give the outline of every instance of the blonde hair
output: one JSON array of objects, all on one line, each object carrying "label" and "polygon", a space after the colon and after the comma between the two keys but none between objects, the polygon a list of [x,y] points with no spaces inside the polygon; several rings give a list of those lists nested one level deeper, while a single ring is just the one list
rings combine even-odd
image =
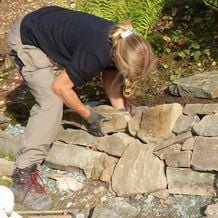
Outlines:
[{"label": "blonde hair", "polygon": [[[128,79],[131,81],[138,80],[144,78],[147,74],[151,67],[154,57],[150,44],[148,42],[143,36],[136,34],[132,31],[133,27],[130,21],[123,21],[116,24],[109,33],[109,37],[111,41],[112,45],[112,54],[113,60],[119,72],[123,77]],[[124,37],[122,37],[122,33],[126,33],[126,31],[130,31],[131,33]]]}]

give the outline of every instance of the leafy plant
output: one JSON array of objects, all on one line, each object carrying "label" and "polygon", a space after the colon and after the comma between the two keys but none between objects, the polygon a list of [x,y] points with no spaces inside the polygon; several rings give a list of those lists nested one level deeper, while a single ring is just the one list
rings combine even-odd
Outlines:
[{"label": "leafy plant", "polygon": [[134,28],[143,35],[146,36],[149,30],[155,23],[158,19],[161,13],[163,7],[166,0],[143,0],[145,1],[137,0],[118,0],[120,1],[112,0],[76,0],[76,9],[81,11],[99,16],[109,20],[116,21],[128,19],[132,21]]},{"label": "leafy plant", "polygon": [[169,80],[171,81],[178,80],[176,79],[180,78],[181,74],[181,71],[178,69],[174,69],[176,70],[171,71],[169,76]]},{"label": "leafy plant", "polygon": [[204,0],[204,3],[209,6],[216,10],[218,10],[218,0]]}]

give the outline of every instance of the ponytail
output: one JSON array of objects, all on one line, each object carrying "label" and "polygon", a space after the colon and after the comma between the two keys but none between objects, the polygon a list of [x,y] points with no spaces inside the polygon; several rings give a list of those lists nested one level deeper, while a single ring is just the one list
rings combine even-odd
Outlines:
[{"label": "ponytail", "polygon": [[126,78],[134,81],[142,78],[146,76],[153,62],[154,56],[150,45],[146,39],[142,36],[135,33],[135,31],[132,26],[131,22],[128,19],[127,21],[123,21],[116,24],[112,29],[109,34],[110,39],[112,44],[112,54],[113,60],[120,74]]},{"label": "ponytail", "polygon": [[133,28],[131,22],[132,21],[126,20],[128,21],[123,21],[116,24],[111,31],[109,35],[109,37],[111,40],[112,44],[112,48],[115,48],[116,46],[122,38],[121,36],[125,31],[129,31],[128,30]]}]

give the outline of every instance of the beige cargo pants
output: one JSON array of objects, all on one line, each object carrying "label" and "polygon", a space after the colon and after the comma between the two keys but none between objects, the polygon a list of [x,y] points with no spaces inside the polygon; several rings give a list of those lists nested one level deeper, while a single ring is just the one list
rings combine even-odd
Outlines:
[{"label": "beige cargo pants", "polygon": [[40,164],[46,157],[52,143],[55,139],[60,129],[63,109],[63,103],[59,97],[53,92],[51,88],[55,75],[52,66],[52,64],[46,54],[36,47],[22,44],[20,36],[20,24],[23,18],[20,18],[14,25],[8,35],[8,46],[9,52],[12,56],[21,73],[37,103],[32,108],[30,112],[30,116],[24,133],[21,140],[20,148],[16,162],[16,166],[22,169],[35,163]]}]

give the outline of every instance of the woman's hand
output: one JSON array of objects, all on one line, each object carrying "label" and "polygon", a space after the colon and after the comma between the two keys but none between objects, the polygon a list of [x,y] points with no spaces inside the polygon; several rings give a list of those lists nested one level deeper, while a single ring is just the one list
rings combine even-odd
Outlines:
[{"label": "woman's hand", "polygon": [[96,136],[102,136],[106,135],[106,133],[104,129],[103,122],[110,120],[111,120],[111,117],[107,116],[105,116],[96,112],[93,110],[91,110],[91,113],[87,120],[88,126],[88,131],[92,134]]},{"label": "woman's hand", "polygon": [[121,109],[125,108],[125,104],[122,92],[122,79],[119,74],[115,71],[104,71],[102,75],[104,88],[107,95],[110,101],[112,106],[117,109]]}]

